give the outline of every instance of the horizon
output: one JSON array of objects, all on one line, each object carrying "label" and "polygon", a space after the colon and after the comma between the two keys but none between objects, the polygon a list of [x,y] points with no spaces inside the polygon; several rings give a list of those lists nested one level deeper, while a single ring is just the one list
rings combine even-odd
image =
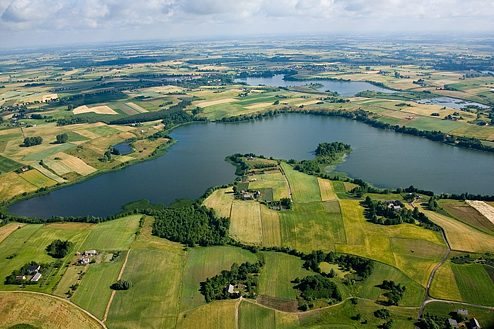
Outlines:
[{"label": "horizon", "polygon": [[263,0],[227,2],[216,0],[158,0],[136,4],[132,2],[108,0],[100,1],[87,0],[74,2],[69,0],[58,1],[48,0],[0,0],[0,31],[2,38],[1,49],[45,48],[75,45],[162,41],[232,40],[237,39],[316,36],[320,37],[349,36],[381,36],[392,35],[412,37],[416,35],[447,36],[454,38],[465,36],[492,36],[494,29],[494,2],[486,0],[463,1],[457,0],[412,1],[396,0],[378,0],[371,3],[360,0],[283,0],[269,1]]}]

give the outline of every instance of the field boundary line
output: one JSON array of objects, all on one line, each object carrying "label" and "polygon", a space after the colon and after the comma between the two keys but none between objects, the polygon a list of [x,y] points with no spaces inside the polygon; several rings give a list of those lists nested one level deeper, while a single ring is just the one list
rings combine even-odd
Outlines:
[{"label": "field boundary line", "polygon": [[13,290],[15,291],[0,291],[0,295],[2,293],[16,293],[20,294],[24,293],[38,295],[47,296],[69,304],[72,306],[76,307],[76,308],[84,313],[101,325],[101,327],[107,329],[106,325],[94,315],[93,314],[74,303],[69,300],[63,298],[55,295],[40,292],[30,291],[17,291]]},{"label": "field boundary line", "polygon": [[[102,322],[106,322],[112,302],[116,293],[115,289],[114,291],[113,289],[109,300],[105,310],[104,316],[102,320]],[[117,281],[120,280],[123,275],[123,273],[127,264],[128,259],[131,249],[127,250],[126,256],[123,264],[120,270],[119,274],[117,278]]]}]

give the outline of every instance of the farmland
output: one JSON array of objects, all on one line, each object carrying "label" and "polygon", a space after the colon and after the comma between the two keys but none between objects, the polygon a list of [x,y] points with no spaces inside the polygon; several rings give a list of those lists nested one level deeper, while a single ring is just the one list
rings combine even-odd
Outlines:
[{"label": "farmland", "polygon": [[[467,159],[486,159],[494,149],[492,44],[482,39],[459,45],[400,41],[338,40],[332,41],[316,38],[310,40],[252,41],[229,45],[214,41],[143,45],[108,45],[92,52],[81,48],[0,54],[0,301],[0,328],[22,323],[45,328],[121,328],[375,328],[387,322],[374,314],[382,308],[390,312],[394,328],[414,328],[421,306],[428,313],[444,317],[459,307],[466,307],[487,328],[493,325],[493,271],[485,259],[463,264],[453,262],[455,256],[485,257],[494,251],[494,225],[492,221],[492,200],[459,193],[440,197],[440,192],[473,180],[478,185],[490,179],[489,170]],[[25,198],[44,202],[66,192],[65,184],[74,189],[101,177],[101,187],[119,187],[106,194],[95,184],[74,199],[83,210],[78,218],[23,218],[9,212],[13,203]],[[377,170],[385,177],[396,174],[407,183],[381,183],[378,177],[361,177],[334,164],[327,166],[313,157],[316,143],[332,142],[326,136],[336,136],[356,151],[340,161],[356,161],[365,170],[372,157],[385,160]],[[179,232],[195,232],[197,227],[176,224],[173,241],[155,236],[160,212],[187,206],[211,208],[214,214],[198,224],[197,234],[211,234],[199,243],[182,241]],[[388,207],[421,211],[433,222],[404,221],[400,212],[392,225],[380,225],[363,206],[366,197],[381,201]],[[233,265],[248,262],[259,266],[259,271],[245,275],[252,280],[245,284],[231,278],[218,284],[217,300],[201,290],[201,283],[216,276],[227,276]],[[146,198],[133,204],[121,218],[91,216],[91,196],[96,195],[105,206],[115,200],[134,202],[138,193]],[[301,283],[310,275],[335,286],[339,296],[305,299]],[[33,261],[45,267],[38,284],[15,274],[16,284],[8,284],[6,277]],[[138,165],[153,176],[141,180],[122,167],[159,156],[172,144],[168,156]],[[431,193],[407,188],[421,178],[432,181],[438,206],[428,203]],[[45,248],[56,239],[71,242],[68,252],[55,260]],[[389,280],[405,288],[393,306],[384,282]],[[233,152],[263,152],[264,156],[238,155],[239,164],[230,159]],[[128,144],[131,152],[122,156],[115,145]],[[314,251],[322,251],[323,259],[311,264]],[[237,177],[233,177],[234,168],[223,162],[225,156],[237,166]],[[364,276],[353,262],[369,267]],[[192,200],[208,190],[202,203]],[[124,174],[123,185],[117,184],[116,174]],[[98,253],[85,259],[84,250]],[[198,137],[191,130],[204,127]],[[222,239],[211,238],[221,230]],[[271,124],[258,131],[256,125]],[[260,79],[249,85],[248,79]]]}]

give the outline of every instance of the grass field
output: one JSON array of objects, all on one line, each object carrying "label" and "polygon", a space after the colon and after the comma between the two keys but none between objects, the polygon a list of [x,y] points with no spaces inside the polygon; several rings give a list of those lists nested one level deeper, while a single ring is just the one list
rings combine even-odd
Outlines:
[{"label": "grass field", "polygon": [[225,301],[218,301],[205,305],[200,306],[182,315],[179,320],[176,328],[181,329],[194,329],[198,328],[205,329],[230,329],[235,328],[236,323],[235,318],[235,308],[238,301],[234,300],[229,300]]},{"label": "grass field", "polygon": [[303,262],[300,258],[282,253],[270,252],[262,252],[266,263],[262,270],[259,280],[259,287],[258,294],[285,299],[295,299],[297,293],[293,286],[292,280],[296,278],[302,278],[311,274],[312,272],[302,268]]},{"label": "grass field", "polygon": [[206,207],[214,209],[216,216],[229,218],[231,210],[233,200],[234,200],[233,192],[231,188],[227,188],[225,189],[218,189],[213,192],[203,203]]},{"label": "grass field", "polygon": [[471,252],[489,252],[494,250],[494,237],[492,236],[477,230],[471,226],[465,224],[452,218],[431,211],[423,210],[424,213],[433,221],[444,229],[449,243],[453,250]]},{"label": "grass field", "polygon": [[[38,224],[34,225],[26,225],[16,230],[1,242],[0,247],[0,259],[2,259],[2,266],[0,266],[0,288],[3,290],[13,290],[19,287],[15,285],[5,285],[4,282],[5,277],[15,270],[32,261],[36,261],[42,263],[52,263],[57,261],[46,253],[45,248],[54,240],[58,239],[65,240],[69,240],[74,243],[74,250],[77,250],[88,234],[91,225],[79,223],[58,223],[45,225]],[[60,269],[52,269],[49,274],[45,275],[40,281],[40,285],[30,285],[25,289],[48,292],[50,293],[66,269],[63,265]],[[63,261],[66,263],[71,256],[67,256]]]},{"label": "grass field", "polygon": [[255,179],[255,181],[249,182],[249,189],[253,190],[257,190],[267,188],[273,188],[273,200],[279,200],[282,198],[289,198],[289,190],[285,179],[281,172],[274,172],[272,173],[267,173],[250,177],[250,179]]},{"label": "grass field", "polygon": [[347,200],[340,200],[346,234],[347,244],[337,245],[337,251],[350,253],[374,259],[396,267],[401,270],[411,278],[424,285],[435,264],[440,260],[446,249],[439,233],[424,229],[411,224],[404,224],[388,226],[379,225],[368,222],[363,215],[363,208],[359,205],[359,201]]},{"label": "grass field", "polygon": [[239,329],[246,329],[269,328],[271,329],[294,328],[298,325],[298,316],[294,314],[284,313],[266,308],[247,301],[242,301],[239,310]]},{"label": "grass field", "polygon": [[420,306],[425,296],[425,289],[420,285],[405,275],[399,270],[391,266],[379,262],[375,262],[373,271],[370,277],[363,281],[363,285],[358,292],[358,296],[365,298],[372,299],[377,301],[382,299],[379,298],[383,292],[377,285],[379,285],[385,280],[391,280],[397,283],[404,285],[406,289],[402,299],[399,304],[401,306]]},{"label": "grass field", "polygon": [[135,235],[139,225],[139,221],[142,216],[140,215],[132,215],[126,217],[106,222],[93,226],[89,235],[81,248],[83,250],[88,250],[92,249],[99,250],[127,250],[132,242],[134,241]]},{"label": "grass field", "polygon": [[90,264],[88,269],[81,281],[80,285],[75,292],[71,300],[73,302],[91,313],[100,319],[102,319],[109,300],[111,295],[110,285],[116,281],[124,260],[125,254],[123,253],[115,260],[110,262],[106,262],[98,264]]},{"label": "grass field", "polygon": [[288,246],[306,252],[320,249],[328,251],[335,250],[335,245],[346,242],[345,232],[343,222],[338,203],[335,201],[327,202],[295,203],[292,210],[280,212],[280,217],[282,242],[284,246]]},{"label": "grass field", "polygon": [[440,205],[450,216],[468,225],[472,226],[477,229],[489,234],[494,234],[494,224],[475,209],[463,201],[451,200],[441,200]]},{"label": "grass field", "polygon": [[241,264],[248,261],[253,262],[257,261],[256,255],[248,251],[238,248],[217,246],[219,247],[209,247],[205,248],[199,247],[190,249],[187,254],[187,258],[182,280],[183,280],[182,287],[180,306],[181,311],[185,311],[190,310],[205,303],[204,296],[199,292],[200,282],[204,281],[206,278],[214,276],[218,274],[223,270],[229,270],[233,263]]},{"label": "grass field", "polygon": [[28,328],[78,329],[83,328],[92,329],[103,328],[98,322],[76,307],[65,301],[47,295],[35,294],[24,292],[0,292],[0,317],[1,321],[0,328],[9,328],[15,325],[24,324],[34,326]]},{"label": "grass field", "polygon": [[262,246],[279,246],[282,244],[281,231],[281,225],[280,221],[279,212],[269,209],[265,205],[261,205],[260,209],[261,211],[262,237]]},{"label": "grass field", "polygon": [[0,173],[9,172],[14,171],[21,168],[22,166],[23,165],[19,163],[6,157],[0,155]]},{"label": "grass field", "polygon": [[2,226],[0,226],[0,245],[3,240],[4,240],[11,234],[18,229],[19,229],[26,224],[17,223],[13,222],[11,223],[9,223]]},{"label": "grass field", "polygon": [[331,181],[319,178],[318,179],[318,180],[320,191],[322,201],[333,201],[337,199],[337,197],[332,185]]},{"label": "grass field", "polygon": [[281,165],[286,176],[289,182],[290,187],[292,194],[293,201],[297,203],[304,203],[317,201],[321,201],[321,197],[319,185],[316,177],[307,175],[300,172],[296,171],[289,165],[283,162]]},{"label": "grass field", "polygon": [[472,303],[492,306],[494,303],[494,283],[482,264],[451,264],[454,275],[463,301]]},{"label": "grass field", "polygon": [[262,242],[262,228],[260,204],[256,201],[247,201],[235,200],[232,204],[230,228],[229,233],[233,238],[244,243],[260,245]]},{"label": "grass field", "polygon": [[435,275],[430,288],[430,293],[433,297],[450,300],[461,301],[462,297],[455,277],[455,274],[452,269],[453,264],[449,261],[447,261],[439,268]]},{"label": "grass field", "polygon": [[445,318],[449,317],[451,312],[455,312],[459,309],[463,309],[466,308],[469,312],[469,317],[474,317],[478,319],[483,329],[484,328],[494,328],[494,312],[487,310],[470,306],[466,307],[464,305],[452,303],[440,302],[432,302],[427,304],[424,312],[432,315],[436,315]]},{"label": "grass field", "polygon": [[57,183],[56,181],[49,178],[37,170],[29,170],[29,171],[19,174],[20,177],[38,188],[49,187],[56,185]]}]

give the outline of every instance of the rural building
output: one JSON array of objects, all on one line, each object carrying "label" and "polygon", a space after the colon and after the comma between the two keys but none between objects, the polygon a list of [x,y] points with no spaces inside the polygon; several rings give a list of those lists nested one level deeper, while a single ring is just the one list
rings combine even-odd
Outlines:
[{"label": "rural building", "polygon": [[90,263],[90,258],[88,257],[83,257],[79,259],[78,260],[78,264],[81,265],[86,265]]},{"label": "rural building", "polygon": [[18,275],[17,277],[16,275],[16,280],[19,281],[24,281],[26,280],[26,276],[24,275]]},{"label": "rural building", "polygon": [[235,289],[233,285],[231,284],[229,284],[228,288],[228,292],[229,294],[233,294],[235,293]]},{"label": "rural building", "polygon": [[30,265],[27,269],[27,274],[31,274],[31,275],[36,273],[40,271],[40,265],[34,264],[35,265]]},{"label": "rural building", "polygon": [[33,282],[38,282],[40,279],[42,275],[41,273],[37,272],[31,279],[30,281]]},{"label": "rural building", "polygon": [[98,254],[96,250],[86,250],[88,251],[84,251],[83,254],[85,256],[96,256]]},{"label": "rural building", "polygon": [[481,329],[481,327],[477,319],[476,318],[472,318],[469,322],[469,328],[472,329]]},{"label": "rural building", "polygon": [[456,320],[449,318],[448,320],[449,328],[454,329],[458,329],[459,327],[458,322]]},{"label": "rural building", "polygon": [[388,208],[397,211],[401,210],[401,205],[399,201],[389,201],[388,204]]}]

